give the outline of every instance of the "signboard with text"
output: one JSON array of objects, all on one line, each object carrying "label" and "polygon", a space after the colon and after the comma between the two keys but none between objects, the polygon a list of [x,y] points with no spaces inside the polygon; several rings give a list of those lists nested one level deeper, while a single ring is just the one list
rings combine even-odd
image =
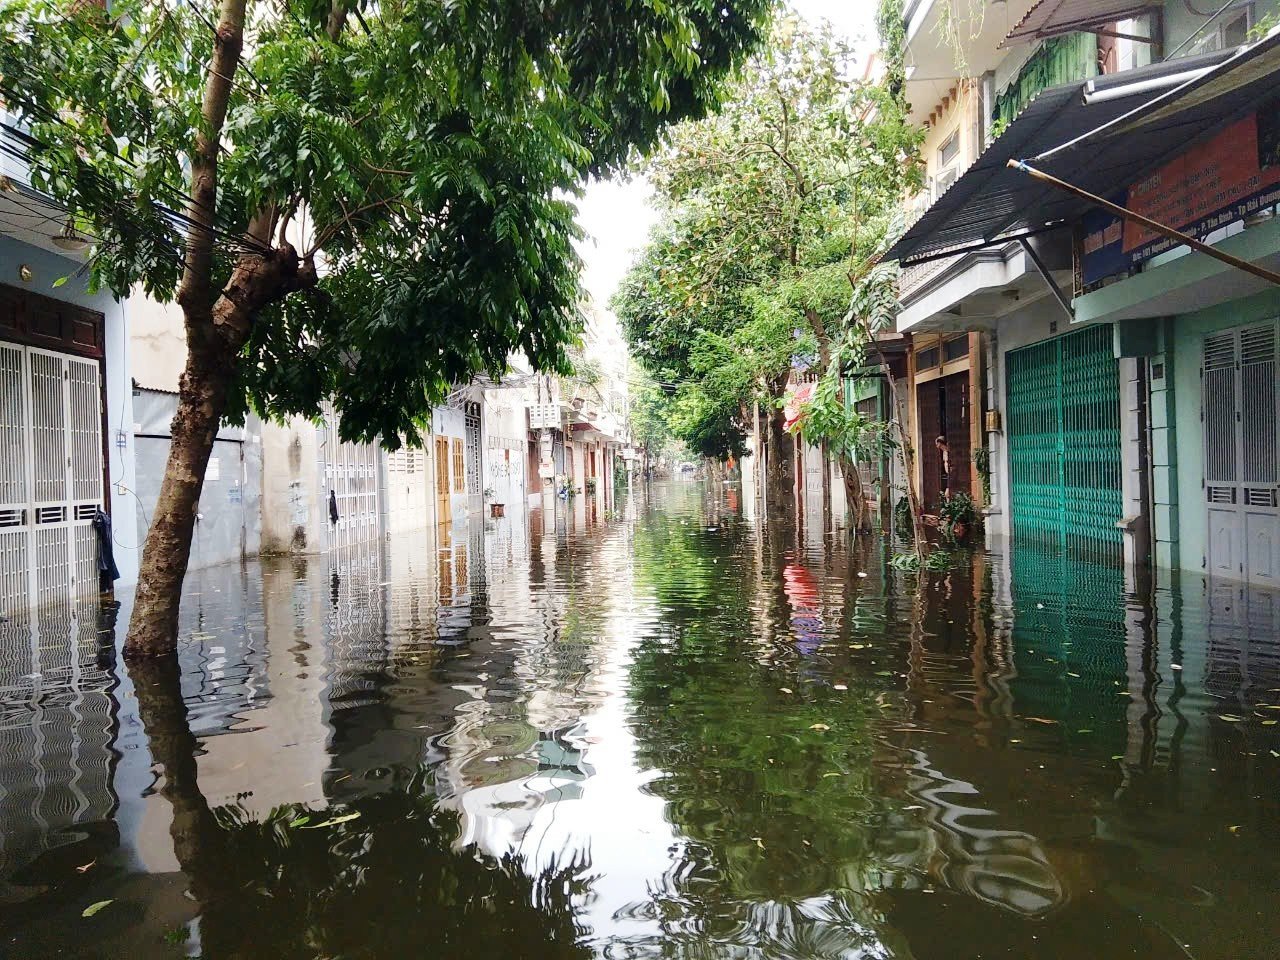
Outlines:
[{"label": "signboard with text", "polygon": [[[1199,238],[1280,201],[1280,101],[1274,101],[1194,146],[1109,200],[1153,220]],[[1090,210],[1083,218],[1080,256],[1083,282],[1088,285],[1119,274],[1177,244],[1133,221],[1124,220],[1104,211]]]}]

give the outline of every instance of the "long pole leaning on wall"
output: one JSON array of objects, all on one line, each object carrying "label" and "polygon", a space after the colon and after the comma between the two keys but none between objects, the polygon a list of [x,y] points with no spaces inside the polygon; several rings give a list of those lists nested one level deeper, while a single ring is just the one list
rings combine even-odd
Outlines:
[{"label": "long pole leaning on wall", "polygon": [[1223,263],[1249,273],[1280,287],[1280,274],[1211,246],[1193,237],[1098,196],[1031,166],[1021,160],[1009,159],[1008,166],[1125,219],[1139,224],[1167,238],[1191,248]]}]

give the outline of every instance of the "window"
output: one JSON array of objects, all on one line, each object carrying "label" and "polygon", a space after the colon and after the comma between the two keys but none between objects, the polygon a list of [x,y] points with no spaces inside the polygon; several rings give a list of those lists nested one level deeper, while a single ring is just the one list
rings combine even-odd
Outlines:
[{"label": "window", "polygon": [[957,360],[967,356],[969,353],[969,339],[967,334],[959,337],[946,341],[943,348],[943,353],[945,362]]},{"label": "window", "polygon": [[939,366],[940,352],[938,346],[933,346],[929,348],[919,351],[916,355],[916,363],[917,369],[929,369]]},{"label": "window", "polygon": [[938,164],[940,168],[946,167],[953,163],[958,156],[959,150],[959,131],[956,130],[945,140],[938,150]]},{"label": "window", "polygon": [[452,438],[452,466],[453,470],[452,483],[452,489],[454,493],[465,493],[465,464],[464,441],[459,438]]}]

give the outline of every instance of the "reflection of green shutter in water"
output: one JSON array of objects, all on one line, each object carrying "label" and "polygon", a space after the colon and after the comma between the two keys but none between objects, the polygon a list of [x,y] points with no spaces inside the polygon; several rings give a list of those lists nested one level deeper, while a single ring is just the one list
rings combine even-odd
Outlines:
[{"label": "reflection of green shutter in water", "polygon": [[1121,518],[1120,422],[1118,364],[1113,354],[1111,326],[1099,325],[1007,354],[1008,424],[1012,521],[1014,536],[1094,555],[1117,556],[1122,534],[1115,525]]}]

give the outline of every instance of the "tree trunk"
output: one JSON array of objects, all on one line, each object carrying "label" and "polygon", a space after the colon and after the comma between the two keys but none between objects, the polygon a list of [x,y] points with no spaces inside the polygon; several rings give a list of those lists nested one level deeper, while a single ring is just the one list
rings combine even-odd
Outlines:
[{"label": "tree trunk", "polygon": [[181,380],[177,410],[171,426],[171,442],[162,486],[145,543],[132,615],[124,649],[125,657],[158,656],[175,651],[181,590],[188,564],[197,510],[207,466],[226,401],[228,384],[234,368],[234,356],[216,344],[202,346],[192,343]]},{"label": "tree trunk", "polygon": [[182,583],[186,573],[203,479],[226,402],[228,389],[241,350],[248,337],[253,316],[265,305],[317,281],[313,262],[301,263],[294,249],[287,244],[264,255],[243,255],[211,311],[184,306],[188,339],[188,359],[180,383],[178,407],[171,428],[171,443],[165,475],[144,548],[133,611],[123,653],[128,658],[169,655],[175,653]]},{"label": "tree trunk", "polygon": [[851,527],[855,534],[869,533],[868,512],[862,480],[856,464],[841,456],[839,464],[844,485],[846,499],[851,515]]},{"label": "tree trunk", "polygon": [[900,450],[903,462],[905,483],[910,511],[916,554],[923,560],[927,547],[924,532],[923,512],[915,481],[915,462],[913,446],[906,430],[898,419],[897,414],[900,409],[896,378],[887,364],[885,370],[890,392],[890,399],[893,415],[890,420],[896,427],[899,436]]},{"label": "tree trunk", "polygon": [[765,479],[769,504],[772,512],[779,514],[789,514],[794,503],[794,438],[783,428],[784,416],[782,410],[770,410],[767,414],[767,423],[769,454]]}]

